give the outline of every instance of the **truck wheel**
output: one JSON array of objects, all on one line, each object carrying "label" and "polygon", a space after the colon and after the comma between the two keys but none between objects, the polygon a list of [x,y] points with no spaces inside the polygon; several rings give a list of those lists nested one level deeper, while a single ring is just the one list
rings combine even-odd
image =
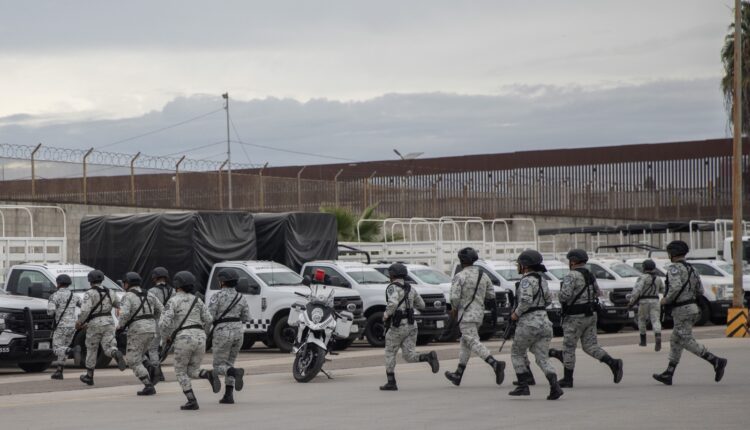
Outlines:
[{"label": "truck wheel", "polygon": [[428,345],[433,339],[435,337],[432,335],[418,335],[417,337],[416,344],[420,346]]},{"label": "truck wheel", "polygon": [[34,362],[32,363],[18,363],[18,367],[28,373],[38,373],[42,372],[46,370],[51,366],[51,362]]},{"label": "truck wheel", "polygon": [[[107,357],[100,346],[98,351],[96,365],[95,367],[99,369],[108,367],[113,358]],[[85,368],[85,363],[87,352],[85,345],[81,345],[81,362],[74,362],[74,366],[80,368]]]},{"label": "truck wheel", "polygon": [[270,337],[267,337],[263,339],[262,342],[266,347],[271,348],[276,348],[276,345]]},{"label": "truck wheel", "polygon": [[705,300],[698,300],[698,306],[700,310],[700,317],[695,324],[697,326],[703,326],[707,324],[711,317],[710,307],[709,303]]},{"label": "truck wheel", "polygon": [[564,335],[564,331],[562,327],[553,327],[553,335],[557,337],[560,337]]},{"label": "truck wheel", "polygon": [[331,349],[335,351],[341,351],[345,350],[351,346],[355,340],[356,339],[334,339],[332,343],[331,344]]},{"label": "truck wheel", "polygon": [[251,349],[255,342],[255,339],[253,335],[248,334],[244,334],[243,339],[243,343],[241,348],[242,350],[246,350]]},{"label": "truck wheel", "polygon": [[495,333],[493,332],[488,332],[484,333],[480,333],[479,336],[480,340],[483,341],[487,341],[491,339],[493,337]]},{"label": "truck wheel", "polygon": [[623,329],[625,327],[621,324],[602,324],[600,328],[605,332],[608,333],[617,333]]},{"label": "truck wheel", "polygon": [[436,341],[441,342],[454,342],[458,339],[460,335],[460,331],[456,325],[449,325],[445,331],[439,335],[435,337]]},{"label": "truck wheel", "polygon": [[287,324],[286,318],[279,318],[273,328],[273,341],[277,348],[286,353],[291,352],[297,333],[297,329]]},{"label": "truck wheel", "polygon": [[374,313],[367,318],[365,329],[365,335],[369,344],[374,347],[381,348],[385,346],[385,328],[383,318],[384,312],[379,311]]}]

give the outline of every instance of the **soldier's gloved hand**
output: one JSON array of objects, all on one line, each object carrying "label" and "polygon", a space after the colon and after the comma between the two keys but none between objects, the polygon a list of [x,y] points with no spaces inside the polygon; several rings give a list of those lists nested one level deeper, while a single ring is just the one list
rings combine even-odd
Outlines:
[{"label": "soldier's gloved hand", "polygon": [[383,318],[384,323],[388,318],[388,315],[384,313]]},{"label": "soldier's gloved hand", "polygon": [[514,321],[518,321],[519,317],[514,311],[511,315],[511,319]]}]

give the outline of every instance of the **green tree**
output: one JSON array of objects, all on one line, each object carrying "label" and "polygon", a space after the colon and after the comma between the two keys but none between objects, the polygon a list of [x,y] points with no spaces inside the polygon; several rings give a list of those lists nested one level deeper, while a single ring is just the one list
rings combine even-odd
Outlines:
[{"label": "green tree", "polygon": [[[741,96],[743,117],[742,132],[746,133],[750,132],[750,41],[747,40],[750,36],[750,3],[746,2],[741,2],[741,29],[742,49],[741,53],[742,57],[742,92]],[[734,127],[734,111],[733,107],[734,97],[734,69],[735,25],[733,21],[728,28],[728,32],[724,40],[724,44],[721,51],[721,58],[724,69],[724,75],[721,81],[721,87],[724,98],[725,108],[729,117],[729,122]]]},{"label": "green tree", "polygon": [[[359,221],[363,219],[376,219],[380,216],[376,212],[378,203],[368,207],[358,216],[348,209],[340,207],[323,207],[319,209],[322,212],[333,214],[337,219],[338,231],[338,239],[341,241],[357,241],[357,226]],[[364,222],[359,225],[359,236],[362,242],[372,242],[380,239],[381,235],[381,224],[377,222]]]}]

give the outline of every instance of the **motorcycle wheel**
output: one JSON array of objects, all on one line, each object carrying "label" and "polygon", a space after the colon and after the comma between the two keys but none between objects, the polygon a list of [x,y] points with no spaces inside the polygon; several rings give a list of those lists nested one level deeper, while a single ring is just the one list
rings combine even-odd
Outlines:
[{"label": "motorcycle wheel", "polygon": [[325,359],[326,351],[322,350],[319,346],[313,344],[309,344],[297,352],[293,365],[293,374],[294,378],[297,382],[306,383],[312,380],[320,371],[323,365]]}]

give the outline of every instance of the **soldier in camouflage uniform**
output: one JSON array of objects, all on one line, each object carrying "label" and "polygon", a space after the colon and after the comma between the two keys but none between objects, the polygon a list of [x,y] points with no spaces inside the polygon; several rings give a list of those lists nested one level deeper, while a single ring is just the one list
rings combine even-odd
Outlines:
[{"label": "soldier in camouflage uniform", "polygon": [[144,385],[144,389],[136,393],[140,396],[155,395],[156,391],[148,371],[143,362],[145,353],[151,346],[156,333],[156,321],[161,315],[163,311],[163,305],[153,296],[141,290],[141,277],[136,273],[130,272],[125,275],[124,286],[127,292],[121,302],[121,311],[119,317],[118,331],[127,330],[127,339],[126,362],[133,371],[135,375]]},{"label": "soldier in camouflage uniform", "polygon": [[552,303],[547,283],[541,274],[547,271],[543,264],[543,256],[533,249],[522,252],[517,261],[519,273],[523,275],[519,285],[518,303],[511,316],[512,320],[517,322],[512,350],[512,362],[518,378],[518,387],[509,393],[512,396],[530,396],[530,380],[533,378],[528,364],[528,352],[531,351],[534,355],[537,363],[548,379],[550,386],[550,393],[546,399],[551,400],[556,400],[564,393],[558,383],[555,369],[548,361],[549,345],[553,335],[552,325],[547,315],[546,308]]},{"label": "soldier in camouflage uniform", "polygon": [[[154,286],[148,289],[148,293],[153,296],[161,303],[162,308],[165,308],[169,300],[175,293],[173,288],[168,285],[169,279],[169,272],[163,267],[157,267],[152,270],[151,277]],[[155,336],[151,346],[147,352],[147,356],[149,365],[147,368],[153,384],[164,381],[164,376],[161,370],[161,364],[159,356],[159,350],[161,343],[161,337],[157,318],[157,328]]]},{"label": "soldier in camouflage uniform", "polygon": [[211,298],[209,305],[209,311],[213,318],[212,340],[213,362],[213,372],[219,376],[225,376],[225,394],[219,403],[226,404],[234,404],[233,393],[235,388],[240,392],[243,387],[244,369],[234,367],[235,361],[243,343],[245,324],[250,320],[249,307],[242,294],[235,290],[238,280],[238,276],[235,270],[226,268],[219,271],[217,277],[220,283],[221,290]]},{"label": "soldier in camouflage uniform", "polygon": [[619,359],[614,359],[603,349],[597,343],[597,302],[600,291],[594,277],[585,267],[588,257],[587,253],[581,249],[573,249],[566,254],[569,262],[570,271],[563,279],[559,296],[560,302],[564,305],[562,322],[564,335],[563,351],[550,349],[549,355],[563,361],[564,367],[564,378],[558,382],[562,388],[572,388],[575,363],[575,351],[579,338],[584,352],[596,359],[608,365],[613,374],[614,383],[619,383],[623,375],[623,362]]},{"label": "soldier in camouflage uniform", "polygon": [[87,350],[85,365],[87,370],[86,374],[80,376],[80,380],[87,385],[93,385],[94,370],[96,366],[99,345],[101,345],[105,355],[116,359],[118,367],[123,372],[127,366],[123,355],[117,348],[115,337],[115,325],[112,313],[112,308],[119,308],[120,304],[117,295],[101,285],[104,279],[104,274],[98,270],[94,270],[88,273],[88,278],[91,288],[85,292],[78,321],[75,325],[77,329],[86,329],[86,338],[85,342]]},{"label": "soldier in camouflage uniform", "polygon": [[439,361],[435,351],[420,354],[416,353],[416,343],[418,330],[414,317],[413,309],[421,310],[425,308],[424,300],[411,286],[405,282],[408,272],[405,265],[398,263],[390,265],[388,271],[391,282],[386,291],[386,299],[387,303],[383,318],[384,322],[390,326],[385,337],[385,360],[387,383],[379,388],[384,391],[397,391],[397,386],[395,376],[396,357],[400,348],[403,359],[409,363],[420,362],[427,362],[431,367],[432,373],[437,373],[439,369]]},{"label": "soldier in camouflage uniform", "polygon": [[650,319],[655,335],[655,351],[661,351],[661,330],[660,313],[659,294],[664,294],[664,282],[656,275],[656,266],[653,260],[648,259],[643,262],[643,268],[644,274],[639,277],[631,295],[628,307],[631,308],[638,304],[638,324],[640,335],[640,341],[639,346],[643,347],[647,346],[647,325]]},{"label": "soldier in camouflage uniform", "polygon": [[75,309],[81,305],[81,299],[74,294],[69,288],[72,283],[71,278],[66,274],[61,274],[56,278],[56,282],[58,290],[49,297],[47,313],[55,318],[52,346],[57,359],[53,364],[58,367],[51,377],[53,379],[62,380],[64,366],[67,356],[72,352],[76,352],[80,355],[80,347],[76,346],[75,351],[70,348],[75,332],[76,319],[75,316]]},{"label": "soldier in camouflage uniform", "polygon": [[159,322],[162,336],[169,343],[173,341],[175,362],[174,366],[176,377],[188,401],[185,405],[181,406],[181,410],[198,410],[199,406],[191,386],[191,378],[207,379],[211,384],[214,393],[218,393],[220,389],[220,382],[217,374],[209,370],[201,370],[200,366],[205,353],[206,339],[206,334],[210,331],[212,319],[207,307],[200,298],[193,295],[198,283],[195,278],[190,272],[182,271],[175,275],[173,285],[177,292],[169,301]]},{"label": "soldier in camouflage uniform", "polygon": [[450,299],[454,319],[458,321],[461,334],[459,361],[457,371],[445,373],[446,378],[456,386],[460,385],[461,380],[472,351],[478,355],[491,366],[495,374],[497,385],[503,384],[504,376],[505,362],[496,360],[485,346],[481,344],[478,333],[478,328],[482,323],[484,316],[485,302],[494,303],[495,299],[494,288],[488,276],[484,274],[474,264],[478,259],[478,253],[473,248],[464,248],[458,252],[458,259],[463,269],[454,277],[450,292]]},{"label": "soldier in camouflage uniform", "polygon": [[703,287],[699,276],[685,260],[685,256],[689,251],[688,245],[682,241],[673,241],[667,247],[667,251],[673,264],[669,267],[667,275],[667,290],[661,304],[671,308],[671,314],[674,324],[670,340],[670,351],[668,368],[662,373],[653,375],[654,379],[667,385],[671,385],[674,372],[680,360],[683,349],[687,350],[709,362],[715,371],[715,381],[718,382],[722,379],[728,360],[716,356],[708,351],[706,347],[695,340],[692,331],[693,326],[700,317],[700,310],[696,303],[699,296],[703,295]]}]

